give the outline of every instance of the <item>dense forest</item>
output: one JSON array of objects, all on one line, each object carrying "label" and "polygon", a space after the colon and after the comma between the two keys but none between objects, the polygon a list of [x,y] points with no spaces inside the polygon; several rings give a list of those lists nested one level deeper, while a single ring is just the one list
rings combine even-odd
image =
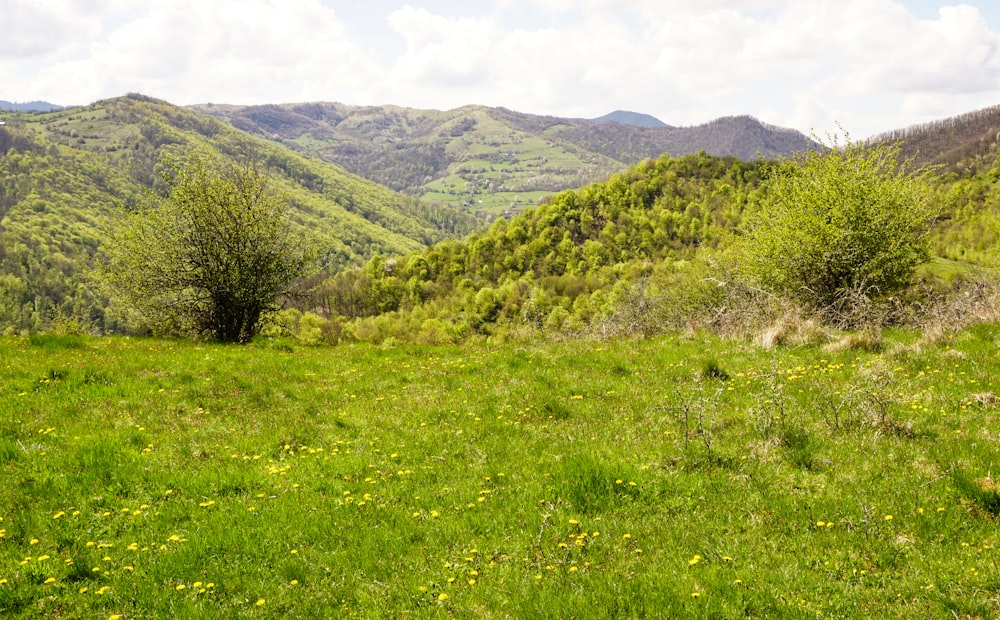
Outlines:
[{"label": "dense forest", "polygon": [[637,282],[653,274],[687,270],[692,261],[723,248],[736,227],[768,164],[700,155],[646,161],[604,182],[557,194],[543,204],[509,220],[498,220],[488,230],[460,240],[441,242],[426,250],[390,260],[378,256],[361,268],[336,275],[316,290],[323,314],[354,320],[355,337],[378,340],[393,337],[431,341],[458,339],[471,334],[488,335],[511,328],[580,329],[597,317],[612,314]]}]

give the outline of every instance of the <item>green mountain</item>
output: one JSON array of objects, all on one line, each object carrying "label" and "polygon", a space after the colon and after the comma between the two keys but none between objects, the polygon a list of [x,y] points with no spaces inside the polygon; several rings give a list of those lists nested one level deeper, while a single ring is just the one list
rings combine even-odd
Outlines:
[{"label": "green mountain", "polygon": [[349,173],[339,167],[250,137],[212,118],[137,94],[46,114],[0,114],[0,235],[0,327],[38,328],[56,316],[72,316],[91,326],[115,329],[115,317],[106,315],[106,302],[83,276],[96,258],[113,213],[141,201],[144,191],[159,189],[157,162],[162,154],[201,146],[225,158],[235,156],[250,141],[273,178],[274,186],[289,197],[294,224],[308,231],[323,250],[322,265],[330,272],[362,262],[373,255],[406,253],[451,236],[463,235],[479,225],[475,218],[446,207],[429,205]]},{"label": "green mountain", "polygon": [[490,335],[521,328],[575,329],[616,313],[637,282],[656,273],[664,282],[689,270],[690,262],[708,251],[725,249],[770,164],[760,160],[745,162],[733,157],[721,158],[701,154],[675,158],[664,156],[656,160],[647,160],[602,182],[557,194],[538,206],[463,239],[441,242],[421,251],[392,260],[376,257],[362,268],[339,273],[321,286],[317,304],[333,315],[345,318],[356,337],[380,342],[389,337],[434,342],[456,339],[475,333]]},{"label": "green mountain", "polygon": [[719,156],[733,155],[742,159],[782,156],[808,148],[812,143],[799,132],[768,126],[747,116],[722,119],[695,127],[647,127],[621,122],[638,116],[610,115],[609,122],[531,115],[500,108],[468,106],[449,111],[419,110],[393,106],[355,107],[334,102],[256,106],[202,105],[192,108],[222,119],[240,129],[339,164],[357,174],[428,201],[499,215],[517,212],[552,193],[598,181],[639,161],[666,153],[676,156],[701,152]]},{"label": "green mountain", "polygon": [[[704,266],[722,261],[747,212],[760,207],[756,196],[773,163],[716,157],[703,154],[649,159],[603,181],[555,195],[532,208],[463,239],[446,241],[391,261],[376,257],[362,268],[338,274],[322,285],[316,305],[341,320],[342,331],[377,343],[389,338],[444,343],[473,335],[501,335],[524,328],[571,333],[609,321],[630,321],[630,311],[657,305],[658,321],[683,321],[694,299],[716,299],[722,282]],[[944,287],[985,267],[1000,267],[1000,157],[988,165],[975,157],[962,160],[960,173],[944,170],[928,179],[941,212],[930,236],[936,260],[920,272],[928,283]],[[988,152],[996,153],[1000,144],[995,138]]]}]

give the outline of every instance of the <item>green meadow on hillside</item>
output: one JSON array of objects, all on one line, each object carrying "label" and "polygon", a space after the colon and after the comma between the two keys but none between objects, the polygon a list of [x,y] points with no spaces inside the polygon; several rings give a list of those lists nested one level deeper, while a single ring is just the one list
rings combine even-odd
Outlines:
[{"label": "green meadow on hillside", "polygon": [[769,349],[709,336],[462,347],[302,347],[264,338],[242,347],[141,339],[44,336],[0,338],[0,610],[5,617],[553,617],[986,618],[1000,615],[997,468],[999,329],[982,324],[935,343],[912,331],[886,332],[880,351],[806,344]]}]

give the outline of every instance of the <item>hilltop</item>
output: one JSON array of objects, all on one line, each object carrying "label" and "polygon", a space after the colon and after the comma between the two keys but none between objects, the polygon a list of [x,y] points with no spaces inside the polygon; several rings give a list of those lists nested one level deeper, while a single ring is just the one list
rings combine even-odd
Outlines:
[{"label": "hilltop", "polygon": [[470,105],[448,111],[422,110],[392,106],[351,106],[338,103],[310,103],[259,106],[199,105],[191,108],[224,120],[239,129],[334,162],[355,173],[424,200],[486,211],[495,215],[519,211],[549,194],[599,181],[635,163],[667,153],[676,157],[703,151],[713,156],[734,156],[743,159],[784,156],[810,147],[811,141],[798,132],[766,125],[750,117],[725,118],[694,127],[671,127],[647,115],[619,111],[595,120],[533,115],[504,109]]},{"label": "hilltop", "polygon": [[602,123],[613,122],[637,127],[658,128],[668,128],[669,126],[657,118],[648,114],[619,110],[612,112],[597,118],[591,119],[591,122],[598,123]]}]

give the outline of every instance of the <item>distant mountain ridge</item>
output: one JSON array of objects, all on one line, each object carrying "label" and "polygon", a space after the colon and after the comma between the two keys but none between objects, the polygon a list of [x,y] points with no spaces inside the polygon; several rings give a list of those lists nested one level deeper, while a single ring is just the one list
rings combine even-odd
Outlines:
[{"label": "distant mountain ridge", "polygon": [[0,110],[16,112],[51,112],[66,109],[66,107],[43,101],[17,102],[12,102],[4,100],[0,100]]},{"label": "distant mountain ridge", "polygon": [[614,122],[637,127],[654,128],[666,128],[670,126],[653,116],[647,114],[628,111],[617,110],[613,112],[590,120],[595,123],[601,123]]},{"label": "distant mountain ridge", "polygon": [[675,156],[697,153],[750,159],[784,157],[815,145],[809,138],[794,130],[769,126],[749,116],[724,118],[693,127],[672,127],[648,115],[620,111],[592,120],[533,115],[500,108],[470,105],[448,111],[411,109],[397,106],[353,106],[330,102],[254,106],[210,105],[191,106],[194,110],[220,118],[234,127],[346,167],[349,171],[421,199],[500,214],[532,205],[546,195],[596,182],[637,162],[666,153]]}]

